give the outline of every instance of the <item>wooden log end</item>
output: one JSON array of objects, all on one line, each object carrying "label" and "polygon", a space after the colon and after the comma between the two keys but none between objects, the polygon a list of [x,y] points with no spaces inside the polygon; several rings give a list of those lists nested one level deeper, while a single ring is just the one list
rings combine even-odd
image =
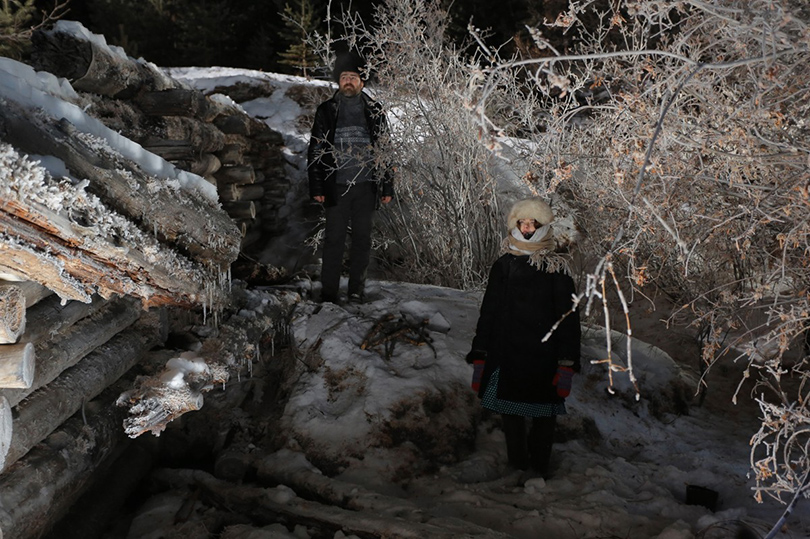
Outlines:
[{"label": "wooden log end", "polygon": [[0,283],[0,344],[15,343],[24,331],[25,327],[26,302],[26,298],[22,287],[18,285],[9,283]]},{"label": "wooden log end", "polygon": [[35,350],[34,343],[25,343],[0,347],[0,387],[5,388],[26,389],[31,387],[34,378],[35,360]]}]

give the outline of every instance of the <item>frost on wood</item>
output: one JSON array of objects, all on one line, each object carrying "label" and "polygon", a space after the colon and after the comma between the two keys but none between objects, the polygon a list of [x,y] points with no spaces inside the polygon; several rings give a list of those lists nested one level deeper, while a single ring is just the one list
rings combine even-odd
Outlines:
[{"label": "frost on wood", "polygon": [[57,180],[38,164],[19,154],[10,145],[0,143],[0,200],[5,201],[0,216],[0,249],[9,254],[0,260],[0,267],[46,285],[65,299],[76,299],[87,302],[94,291],[105,297],[117,294],[138,296],[146,304],[218,305],[222,300],[222,293],[218,276],[202,265],[191,260],[162,244],[153,236],[144,232],[129,219],[111,210],[97,197],[85,191],[86,182],[73,183],[67,179]]},{"label": "frost on wood", "polygon": [[168,423],[188,412],[201,409],[204,402],[203,393],[218,385],[223,386],[229,379],[227,368],[220,364],[207,364],[204,359],[193,352],[185,352],[169,360],[160,374],[155,377],[138,377],[135,388],[122,394],[115,403],[119,406],[129,406],[129,416],[124,423],[124,430],[130,437],[134,438],[148,431],[157,436],[165,429]]},{"label": "frost on wood", "polygon": [[165,429],[167,424],[186,413],[200,409],[204,401],[203,394],[209,391],[226,388],[227,381],[251,374],[253,362],[261,361],[258,351],[262,340],[276,338],[276,327],[285,325],[290,312],[300,300],[299,294],[285,291],[270,293],[251,291],[246,294],[244,307],[225,321],[215,329],[206,326],[206,337],[199,350],[182,352],[168,361],[160,372],[152,376],[137,377],[134,388],[122,394],[117,401],[117,405],[130,407],[129,415],[124,424],[125,431],[133,438],[148,431],[157,435]]}]

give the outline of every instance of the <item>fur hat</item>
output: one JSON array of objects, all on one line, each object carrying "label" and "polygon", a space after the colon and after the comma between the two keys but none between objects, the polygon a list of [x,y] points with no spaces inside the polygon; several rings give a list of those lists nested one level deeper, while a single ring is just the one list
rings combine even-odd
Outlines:
[{"label": "fur hat", "polygon": [[337,54],[333,71],[333,78],[335,82],[339,82],[341,73],[346,72],[352,72],[360,74],[362,79],[366,79],[367,77],[365,60],[357,53],[353,51],[344,51]]},{"label": "fur hat", "polygon": [[554,215],[551,208],[548,203],[539,198],[535,197],[517,201],[512,207],[508,215],[506,223],[509,230],[513,228],[517,227],[517,222],[522,219],[533,219],[538,222],[541,226],[551,223],[554,219]]}]

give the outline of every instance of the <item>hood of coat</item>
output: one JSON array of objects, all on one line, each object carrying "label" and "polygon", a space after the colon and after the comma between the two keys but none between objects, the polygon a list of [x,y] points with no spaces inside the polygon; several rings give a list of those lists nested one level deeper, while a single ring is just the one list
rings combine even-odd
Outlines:
[{"label": "hood of coat", "polygon": [[534,219],[542,226],[550,224],[554,219],[554,215],[550,206],[542,198],[534,197],[517,201],[512,207],[508,215],[506,224],[508,229],[510,230],[518,226],[518,221],[522,219]]}]

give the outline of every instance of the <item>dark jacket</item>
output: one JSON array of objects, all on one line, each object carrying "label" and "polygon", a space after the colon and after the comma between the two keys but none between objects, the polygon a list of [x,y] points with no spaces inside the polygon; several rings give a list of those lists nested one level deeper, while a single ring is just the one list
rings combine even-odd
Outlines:
[{"label": "dark jacket", "polygon": [[561,272],[549,273],[530,264],[529,257],[505,254],[494,263],[491,269],[472,346],[473,351],[486,351],[486,361],[479,396],[483,396],[487,384],[494,370],[500,367],[497,397],[506,400],[529,403],[563,403],[552,383],[559,361],[570,361],[575,372],[580,370],[580,345],[581,331],[578,310],[568,314],[545,343],[541,341],[552,326],[573,306],[572,295],[575,291],[573,278]]},{"label": "dark jacket", "polygon": [[[336,160],[333,152],[335,130],[339,109],[339,102],[336,95],[319,105],[315,114],[308,151],[308,172],[310,197],[325,196],[327,207],[337,204],[338,191],[336,181]],[[361,92],[361,97],[365,105],[364,110],[366,122],[372,146],[376,146],[381,137],[387,133],[388,127],[386,116],[380,105],[366,94]],[[393,184],[390,172],[374,169],[373,174],[375,189],[379,184],[382,188],[380,196],[393,196]]]}]

